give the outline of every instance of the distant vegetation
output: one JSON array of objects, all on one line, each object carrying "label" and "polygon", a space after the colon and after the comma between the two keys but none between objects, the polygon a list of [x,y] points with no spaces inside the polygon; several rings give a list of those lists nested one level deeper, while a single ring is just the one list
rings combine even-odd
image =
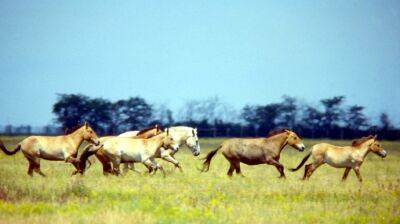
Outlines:
[{"label": "distant vegetation", "polygon": [[331,138],[335,139],[352,138],[376,132],[380,138],[395,139],[400,137],[400,130],[393,125],[387,114],[383,113],[379,117],[380,125],[373,125],[364,112],[364,107],[359,105],[344,105],[345,96],[338,96],[320,100],[320,105],[315,107],[299,103],[294,97],[284,96],[281,102],[259,105],[246,105],[238,112],[223,103],[217,97],[201,101],[190,101],[186,103],[178,115],[174,115],[172,111],[165,106],[155,106],[150,104],[144,99],[140,97],[135,97],[124,100],[120,100],[113,102],[100,98],[91,98],[87,96],[78,94],[60,94],[53,108],[53,112],[57,118],[57,122],[65,129],[87,120],[100,134],[116,134],[128,130],[135,130],[153,124],[160,124],[164,126],[178,125],[182,124],[199,128],[201,136],[263,136],[270,130],[284,127],[292,129],[299,133],[304,137],[313,138]]},{"label": "distant vegetation", "polygon": [[[289,128],[294,130],[303,137],[310,138],[348,139],[370,134],[378,134],[379,138],[395,140],[400,138],[400,128],[394,125],[386,113],[379,114],[378,123],[372,123],[371,118],[365,115],[363,105],[345,105],[345,96],[338,96],[321,100],[313,106],[299,102],[295,97],[284,96],[280,102],[271,103],[263,105],[247,105],[238,111],[226,104],[216,97],[203,100],[192,100],[187,102],[180,111],[173,113],[171,109],[164,105],[152,105],[143,98],[139,97],[133,97],[128,99],[113,101],[101,98],[93,98],[79,94],[60,94],[52,109],[56,117],[55,124],[61,128],[55,129],[50,126],[44,127],[42,133],[58,133],[66,128],[70,128],[87,120],[100,135],[117,134],[129,130],[136,130],[150,125],[159,124],[163,126],[184,125],[197,127],[201,137],[230,137],[237,136],[241,137],[260,136],[265,136],[270,130],[278,128]],[[30,126],[24,126],[18,127],[6,126],[5,133],[35,133]]]}]

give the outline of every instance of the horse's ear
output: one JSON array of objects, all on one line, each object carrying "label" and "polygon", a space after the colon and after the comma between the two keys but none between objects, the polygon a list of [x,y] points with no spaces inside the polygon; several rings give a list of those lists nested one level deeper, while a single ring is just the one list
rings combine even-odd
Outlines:
[{"label": "horse's ear", "polygon": [[157,124],[156,123],[155,127],[158,132],[160,130],[160,126]]},{"label": "horse's ear", "polygon": [[166,131],[168,137],[169,135],[169,128],[166,128]]},{"label": "horse's ear", "polygon": [[376,140],[377,140],[377,136],[376,134],[372,137]]},{"label": "horse's ear", "polygon": [[85,121],[84,125],[86,129],[87,127],[88,129],[88,123]]},{"label": "horse's ear", "polygon": [[194,138],[195,136],[195,129],[192,129],[192,134]]}]

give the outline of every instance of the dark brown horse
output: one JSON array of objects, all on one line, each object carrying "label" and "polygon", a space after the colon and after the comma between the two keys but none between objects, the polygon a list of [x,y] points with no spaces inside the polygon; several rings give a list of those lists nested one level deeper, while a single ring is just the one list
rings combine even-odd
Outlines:
[{"label": "dark brown horse", "polygon": [[221,146],[206,155],[202,171],[204,172],[208,171],[212,159],[219,149],[225,157],[230,162],[230,166],[227,175],[231,177],[235,169],[237,174],[241,175],[240,162],[250,165],[266,164],[275,166],[280,173],[280,177],[285,177],[283,165],[279,161],[281,152],[286,145],[290,145],[300,151],[304,151],[305,147],[300,137],[295,132],[285,129],[277,131],[271,132],[267,138],[255,138],[251,139],[235,138],[224,141]]}]

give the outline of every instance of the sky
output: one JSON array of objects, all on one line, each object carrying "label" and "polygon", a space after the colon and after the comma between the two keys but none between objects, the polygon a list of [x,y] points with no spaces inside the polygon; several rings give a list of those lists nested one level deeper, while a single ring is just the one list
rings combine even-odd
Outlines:
[{"label": "sky", "polygon": [[78,93],[115,100],[139,95],[154,104],[164,104],[177,112],[187,100],[207,98],[217,96],[232,107],[239,109],[247,104],[266,104],[280,101],[283,94],[297,97],[301,101],[316,105],[320,99],[340,95],[346,95],[346,105],[358,104],[365,106],[367,115],[374,117],[385,111],[400,126],[400,1],[53,1],[0,1],[0,125],[13,124],[47,125],[53,123],[52,106],[57,98],[57,93]]}]

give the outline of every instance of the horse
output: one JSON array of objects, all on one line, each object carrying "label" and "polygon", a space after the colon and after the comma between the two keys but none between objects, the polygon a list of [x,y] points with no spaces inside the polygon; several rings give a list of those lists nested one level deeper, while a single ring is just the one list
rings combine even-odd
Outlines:
[{"label": "horse", "polygon": [[369,136],[360,138],[353,141],[351,146],[346,146],[342,147],[333,145],[326,143],[320,143],[313,146],[310,153],[307,154],[296,168],[290,169],[293,172],[299,170],[304,164],[310,156],[312,156],[313,162],[305,166],[305,171],[302,180],[308,180],[314,171],[320,166],[326,163],[331,166],[337,168],[345,168],[344,175],[343,173],[342,181],[345,181],[351,169],[353,169],[356,174],[359,181],[362,182],[362,178],[360,172],[360,168],[365,158],[369,152],[373,152],[383,158],[387,155],[386,151],[382,147],[378,140],[376,134],[375,136],[369,135]]},{"label": "horse", "polygon": [[[186,145],[191,151],[194,156],[198,156],[200,153],[200,147],[199,140],[197,134],[197,129],[195,128],[184,126],[176,126],[168,128],[170,135],[172,135],[179,145],[179,146],[176,150],[166,149],[158,151],[155,157],[160,158],[166,161],[171,163],[182,172],[182,168],[179,161],[174,158],[174,154],[178,152],[178,150],[182,145]],[[124,172],[127,172],[129,169],[134,170],[134,166],[133,163],[125,163]],[[126,136],[124,137],[132,136],[132,132],[125,132],[118,136]],[[150,174],[152,171],[152,169],[149,165],[148,168]]]},{"label": "horse", "polygon": [[21,141],[13,151],[9,151],[4,145],[2,141],[0,141],[0,147],[5,154],[12,155],[21,150],[29,163],[28,171],[28,175],[33,176],[33,171],[44,177],[45,175],[40,169],[40,159],[55,161],[63,161],[71,163],[76,167],[78,163],[77,156],[79,146],[81,145],[84,140],[96,145],[101,144],[97,136],[97,135],[89,125],[85,122],[83,126],[78,126],[65,135],[55,136],[30,136]]},{"label": "horse", "polygon": [[[88,157],[94,154],[95,154],[97,158],[102,164],[103,168],[103,172],[104,174],[113,173],[111,165],[111,163],[102,150],[97,150],[100,148],[90,144],[86,146],[81,155],[79,161],[78,165],[72,175],[74,175],[78,173],[83,174],[86,168],[86,161],[89,161],[89,166],[90,168],[91,164],[90,160],[88,160]],[[159,125],[156,125],[137,131],[135,136],[128,136],[131,138],[141,138],[145,139],[150,138],[163,132],[161,130]],[[107,140],[112,138],[119,137],[117,136],[106,136],[99,138],[100,142],[103,143]]]},{"label": "horse", "polygon": [[[200,153],[200,146],[197,134],[197,129],[189,127],[183,126],[177,126],[166,129],[170,135],[174,137],[175,140],[179,146],[176,150],[168,149],[164,149],[156,152],[155,158],[160,158],[173,164],[182,171],[182,168],[179,162],[174,157],[174,155],[183,144],[184,144],[191,150],[193,155],[197,157]],[[104,155],[104,151],[101,149],[94,151],[97,149],[87,150],[90,148],[86,148],[81,155],[79,169],[75,173],[79,173],[83,174],[85,170],[86,163],[85,162],[91,155],[95,153],[97,158],[102,162],[103,166],[103,175],[111,174],[115,174],[111,167],[111,163],[108,158]],[[134,166],[133,163],[125,162],[124,170],[125,174],[129,169],[134,170]],[[152,166],[147,166],[149,173],[153,172]],[[133,138],[141,136],[127,135],[122,136]]]},{"label": "horse", "polygon": [[138,139],[122,137],[117,137],[106,140],[101,148],[104,152],[105,155],[111,162],[113,166],[113,171],[116,175],[120,175],[120,171],[119,167],[121,162],[140,162],[150,167],[154,170],[160,169],[165,177],[165,173],[163,168],[161,165],[157,164],[154,158],[158,151],[162,150],[162,148],[167,149],[171,149],[176,150],[179,146],[172,135],[170,135],[168,130],[164,133],[162,133],[148,139]]},{"label": "horse", "polygon": [[302,152],[305,148],[301,138],[293,131],[286,129],[273,131],[265,138],[250,138],[252,139],[235,138],[226,140],[216,149],[207,154],[208,155],[204,158],[202,172],[207,172],[210,166],[211,160],[220,149],[226,159],[229,161],[230,165],[227,175],[231,178],[234,171],[239,175],[243,176],[240,167],[240,162],[250,165],[266,164],[275,166],[280,174],[280,178],[285,178],[284,167],[279,161],[281,153],[285,146],[289,145]]}]

